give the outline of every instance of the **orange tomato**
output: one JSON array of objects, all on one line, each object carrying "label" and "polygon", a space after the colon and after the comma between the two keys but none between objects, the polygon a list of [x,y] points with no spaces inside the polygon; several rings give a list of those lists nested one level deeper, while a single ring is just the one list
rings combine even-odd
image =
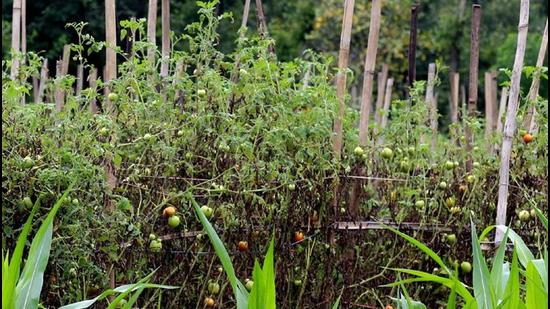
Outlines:
[{"label": "orange tomato", "polygon": [[206,299],[205,297],[204,304],[208,307],[212,307],[216,304],[215,303],[214,299],[213,299],[209,297],[207,297]]},{"label": "orange tomato", "polygon": [[529,143],[533,141],[534,137],[529,133],[525,133],[527,134],[523,135],[523,139],[524,143],[528,144]]},{"label": "orange tomato", "polygon": [[176,213],[176,208],[172,206],[168,206],[170,207],[166,207],[163,211],[163,216],[166,217],[170,217],[175,215]]},{"label": "orange tomato", "polygon": [[304,240],[304,234],[301,232],[295,232],[294,239],[295,242],[300,242]]}]

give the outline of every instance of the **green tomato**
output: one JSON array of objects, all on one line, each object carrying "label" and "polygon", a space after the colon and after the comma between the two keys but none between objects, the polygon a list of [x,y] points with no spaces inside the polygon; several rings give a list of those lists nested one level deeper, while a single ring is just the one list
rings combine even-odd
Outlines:
[{"label": "green tomato", "polygon": [[450,234],[446,236],[446,239],[449,244],[455,244],[457,242],[457,238],[455,234]]},{"label": "green tomato", "polygon": [[179,226],[181,221],[180,220],[179,216],[175,215],[168,218],[168,225],[173,228],[175,228]]},{"label": "green tomato", "polygon": [[362,149],[360,146],[357,146],[354,150],[354,154],[357,156],[362,156],[364,153],[363,147]]},{"label": "green tomato", "polygon": [[249,291],[251,291],[254,285],[254,282],[251,280],[247,280],[245,284],[246,289]]},{"label": "green tomato", "polygon": [[113,102],[117,102],[119,98],[118,94],[114,92],[110,92],[112,93],[109,93],[108,97],[109,101]]},{"label": "green tomato", "polygon": [[448,197],[445,202],[447,207],[452,208],[450,207],[454,207],[456,204],[456,199],[453,197]]},{"label": "green tomato", "polygon": [[413,155],[414,154],[416,150],[415,147],[411,146],[407,148],[407,151],[409,155]]},{"label": "green tomato", "polygon": [[454,162],[450,161],[446,161],[445,166],[446,169],[449,170],[453,170],[455,167]]},{"label": "green tomato", "polygon": [[475,182],[476,178],[474,175],[468,175],[466,178],[467,183],[471,184]]},{"label": "green tomato", "polygon": [[393,157],[393,151],[389,148],[385,147],[387,148],[384,148],[381,152],[381,154],[382,158],[389,159]]},{"label": "green tomato", "polygon": [[201,207],[201,210],[204,215],[208,218],[212,217],[213,213],[213,209],[205,205]]},{"label": "green tomato", "polygon": [[154,240],[158,237],[154,234],[152,233],[150,235],[149,233],[149,238],[150,240]]},{"label": "green tomato", "polygon": [[33,207],[33,203],[30,197],[26,196],[28,197],[25,197],[22,201],[23,205],[27,208],[29,209]]},{"label": "green tomato", "polygon": [[400,163],[400,169],[404,172],[410,172],[411,168],[411,165],[409,161],[407,160],[402,160]]},{"label": "green tomato", "polygon": [[472,270],[472,266],[469,262],[465,261],[463,261],[460,266],[462,271],[462,272],[466,273],[470,273]]},{"label": "green tomato", "polygon": [[108,136],[110,132],[108,128],[104,127],[103,127],[99,129],[98,133],[103,137],[107,137]]},{"label": "green tomato", "polygon": [[473,162],[473,167],[478,168],[482,165],[480,163],[476,161],[477,162]]},{"label": "green tomato", "polygon": [[518,215],[520,220],[524,222],[528,221],[530,217],[530,212],[526,210],[521,210]]},{"label": "green tomato", "polygon": [[198,89],[200,90],[197,90],[197,94],[202,97],[206,95],[206,90],[202,89]]},{"label": "green tomato", "polygon": [[291,183],[292,184],[288,184],[288,188],[290,191],[294,191],[296,188],[295,184]]},{"label": "green tomato", "polygon": [[208,286],[208,289],[211,294],[218,294],[220,290],[220,285],[216,282],[210,282]]},{"label": "green tomato", "polygon": [[179,130],[177,133],[177,136],[180,137],[184,135],[184,131],[183,130]]},{"label": "green tomato", "polygon": [[425,204],[426,203],[422,200],[417,200],[419,201],[416,201],[415,205],[416,207],[421,209],[424,208]]},{"label": "green tomato", "polygon": [[29,169],[33,167],[34,165],[34,160],[29,156],[27,156],[23,158],[23,166],[25,169]]},{"label": "green tomato", "polygon": [[302,285],[302,280],[297,279],[295,280],[294,281],[294,285],[299,287],[300,286]]},{"label": "green tomato", "polygon": [[447,187],[447,183],[444,181],[443,181],[439,183],[439,188],[442,189],[446,189]]},{"label": "green tomato", "polygon": [[153,252],[160,252],[162,248],[162,242],[156,239],[154,240],[152,240],[149,246],[150,250]]}]

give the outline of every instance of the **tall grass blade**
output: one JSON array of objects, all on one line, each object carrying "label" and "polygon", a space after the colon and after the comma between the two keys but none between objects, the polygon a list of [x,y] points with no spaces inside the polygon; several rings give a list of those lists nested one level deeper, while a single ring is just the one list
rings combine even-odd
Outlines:
[{"label": "tall grass blade", "polygon": [[490,279],[489,271],[483,255],[482,254],[480,245],[473,220],[471,223],[471,235],[472,239],[473,261],[473,282],[474,294],[478,304],[478,309],[491,309],[496,307],[494,292],[489,281]]},{"label": "tall grass blade", "polygon": [[528,309],[535,308],[548,308],[548,294],[545,290],[540,276],[534,263],[529,262],[527,266],[526,273],[526,305]]}]

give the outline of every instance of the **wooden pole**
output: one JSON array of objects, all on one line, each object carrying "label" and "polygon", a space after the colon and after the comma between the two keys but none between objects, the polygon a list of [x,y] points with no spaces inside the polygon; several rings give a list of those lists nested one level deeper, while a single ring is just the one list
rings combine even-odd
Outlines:
[{"label": "wooden pole", "polygon": [[[499,189],[496,222],[497,225],[506,225],[506,214],[507,208],[510,159],[513,139],[516,129],[516,119],[519,102],[520,86],[522,72],[525,52],[527,39],[529,15],[529,0],[521,0],[520,9],[520,16],[519,20],[517,45],[514,63],[511,80],[511,84],[504,130],[499,173]],[[503,232],[497,229],[494,242],[499,243],[503,237]]]},{"label": "wooden pole", "polygon": [[436,63],[430,63],[428,69],[428,78],[426,92],[426,97],[425,99],[429,113],[429,120],[430,126],[432,133],[432,143],[431,141],[432,150],[435,150],[437,139],[437,114],[436,99],[434,93],[436,67]]},{"label": "wooden pole", "polygon": [[[392,90],[394,79],[390,77],[387,81],[386,86],[384,102],[383,111],[382,116],[381,114],[380,132],[382,132],[386,126],[391,102]],[[381,144],[383,140],[384,139],[380,136],[379,136],[377,144]]]},{"label": "wooden pole", "polygon": [[20,51],[21,35],[21,4],[22,6],[21,0],[13,0],[12,13],[12,26],[11,49],[12,61],[11,72],[10,76],[12,80],[15,80],[18,74],[19,64],[19,59],[18,59]]},{"label": "wooden pole", "polygon": [[150,64],[154,65],[155,61],[155,57],[156,49],[155,47],[156,43],[156,31],[157,9],[157,0],[149,0],[148,10],[147,31],[147,40],[152,46],[148,48],[147,53],[147,58]]},{"label": "wooden pole", "polygon": [[249,13],[250,7],[250,0],[245,0],[245,2],[243,12],[243,16],[241,26],[241,28],[246,28],[248,20]]},{"label": "wooden pole", "polygon": [[[268,31],[267,24],[264,11],[263,9],[263,5],[262,0],[256,0],[256,7],[258,20],[258,24],[259,32],[262,38],[267,38],[268,36]],[[273,44],[269,44],[268,49],[271,54],[275,54],[275,48]]]},{"label": "wooden pole", "polygon": [[380,127],[381,117],[381,113],[383,108],[384,100],[384,93],[388,76],[388,67],[387,63],[382,65],[382,70],[378,73],[377,80],[377,96],[375,114],[375,122],[378,127]]},{"label": "wooden pole", "polygon": [[44,58],[40,73],[40,77],[37,96],[35,99],[36,103],[42,103],[46,85],[48,78],[48,59]]},{"label": "wooden pole", "polygon": [[346,72],[348,65],[350,46],[352,23],[354,4],[355,0],[346,0],[345,4],[341,35],[339,55],[339,69],[336,75],[336,84],[338,103],[338,109],[333,128],[334,135],[333,144],[333,150],[335,158],[339,161],[341,157],[343,138],[342,134],[343,126],[343,118],[345,110],[346,82],[347,77]]},{"label": "wooden pole", "polygon": [[506,109],[508,96],[508,92],[509,88],[507,87],[503,87],[501,91],[501,95],[499,104],[498,119],[497,117],[496,129],[498,133],[502,133],[503,125],[504,121],[504,117]]},{"label": "wooden pole", "polygon": [[[26,32],[26,0],[22,0],[21,3],[21,52],[23,55],[23,63],[25,62],[26,58],[27,47]],[[23,92],[21,99],[21,104],[25,105],[26,101],[26,96]]]},{"label": "wooden pole", "polygon": [[494,117],[494,112],[496,108],[494,104],[493,95],[493,83],[494,77],[493,72],[485,72],[484,79],[485,79],[485,83],[484,87],[485,91],[485,116],[486,120],[485,129],[485,139],[488,140],[491,136],[493,132],[493,128],[496,123]]},{"label": "wooden pole", "polygon": [[528,132],[533,133],[536,129],[536,123],[535,119],[536,113],[536,109],[535,102],[537,98],[539,90],[540,84],[540,70],[543,65],[545,57],[548,41],[548,20],[546,20],[546,24],[543,33],[541,44],[540,46],[536,64],[537,70],[533,75],[532,83],[528,95],[528,101],[531,106],[529,108],[524,120],[523,126]]},{"label": "wooden pole", "polygon": [[457,72],[452,72],[450,76],[450,86],[451,92],[450,109],[451,123],[455,125],[458,123],[459,101],[459,73]]},{"label": "wooden pole", "polygon": [[417,39],[418,9],[418,5],[416,4],[411,7],[411,25],[409,41],[408,60],[408,87],[411,89],[416,79],[416,51]]},{"label": "wooden pole", "polygon": [[[381,8],[381,0],[372,0],[371,17],[369,28],[369,35],[367,45],[367,49],[365,61],[363,80],[363,86],[361,98],[360,116],[359,123],[359,146],[366,147],[368,142],[368,125],[370,116],[370,112],[372,104],[372,94],[374,79],[374,74],[376,59],[380,26]],[[352,217],[356,217],[358,213],[362,180],[356,179],[353,183],[348,211]],[[361,177],[365,172],[364,168],[360,168],[358,172]]]},{"label": "wooden pole", "polygon": [[[93,92],[96,92],[97,88],[97,70],[95,67],[91,67],[89,72],[88,77],[89,88],[93,90]],[[95,95],[90,100],[89,107],[89,111],[94,114],[97,114],[98,110],[97,103],[95,96]]]},{"label": "wooden pole", "polygon": [[104,79],[106,83],[105,92],[106,93],[104,111],[111,109],[111,103],[108,99],[110,81],[116,78],[117,74],[117,68],[116,53],[115,48],[117,44],[116,27],[116,17],[115,0],[105,0],[105,16],[106,38],[106,61]]},{"label": "wooden pole", "polygon": [[381,9],[381,0],[372,0],[371,17],[369,28],[369,35],[367,45],[367,49],[365,61],[363,81],[363,86],[361,98],[361,103],[359,127],[359,145],[363,147],[367,145],[368,133],[368,127],[372,102],[372,95],[374,72],[376,60],[380,27]]},{"label": "wooden pole", "polygon": [[62,59],[63,63],[62,68],[62,74],[67,76],[69,67],[70,59],[70,46],[69,44],[65,44],[63,50],[63,54]]},{"label": "wooden pole", "polygon": [[58,113],[62,110],[63,104],[64,94],[60,84],[59,84],[61,79],[64,75],[63,74],[63,61],[59,59],[56,63],[56,77],[55,98],[55,108]]},{"label": "wooden pole", "polygon": [[170,52],[170,0],[162,0],[161,10],[162,42],[162,46],[161,48],[162,58],[160,76],[165,79],[168,75],[169,70]]},{"label": "wooden pole", "polygon": [[[475,3],[472,7],[471,36],[470,56],[469,77],[469,87],[468,110],[468,117],[475,117],[476,115],[478,90],[477,86],[478,82],[479,47],[479,31],[481,15],[481,6]],[[467,124],[465,128],[466,146],[466,152],[468,156],[466,163],[466,169],[469,173],[472,170],[473,164],[472,156],[471,155],[473,147],[473,135],[472,128]]]},{"label": "wooden pole", "polygon": [[82,90],[83,86],[83,65],[81,64],[80,63],[77,67],[77,71],[76,88],[76,95],[79,96]]}]

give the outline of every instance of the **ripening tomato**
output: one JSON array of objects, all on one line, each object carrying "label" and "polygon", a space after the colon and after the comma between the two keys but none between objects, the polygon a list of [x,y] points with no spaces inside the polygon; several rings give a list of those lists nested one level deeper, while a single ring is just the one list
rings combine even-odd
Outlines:
[{"label": "ripening tomato", "polygon": [[239,241],[238,244],[238,250],[242,252],[247,251],[249,247],[248,242],[246,241]]},{"label": "ripening tomato", "polygon": [[523,139],[524,143],[528,144],[529,143],[533,141],[534,137],[529,133],[527,133],[523,135]]},{"label": "ripening tomato", "polygon": [[166,207],[163,211],[163,216],[166,217],[170,217],[175,215],[176,213],[176,208],[172,206],[168,206],[170,207]]},{"label": "ripening tomato", "polygon": [[209,297],[207,297],[206,299],[205,297],[204,304],[208,307],[212,307],[216,304],[215,303],[214,299],[213,299]]},{"label": "ripening tomato", "polygon": [[304,240],[304,234],[301,232],[295,232],[294,237],[294,241],[296,242],[300,242]]}]

